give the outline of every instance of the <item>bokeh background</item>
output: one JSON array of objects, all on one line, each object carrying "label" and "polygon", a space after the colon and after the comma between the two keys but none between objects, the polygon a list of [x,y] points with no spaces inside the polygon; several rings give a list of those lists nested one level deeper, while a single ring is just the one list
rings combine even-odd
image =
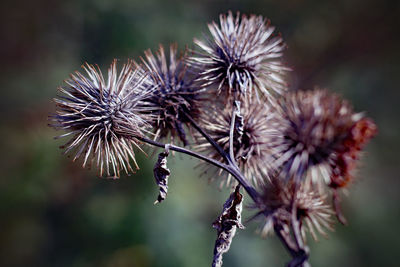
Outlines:
[{"label": "bokeh background", "polygon": [[[156,49],[159,43],[177,42],[180,47],[192,46],[192,38],[206,32],[206,23],[218,19],[218,14],[229,10],[263,15],[271,20],[288,44],[285,60],[292,67],[291,84],[293,88],[309,89],[317,86],[338,92],[352,101],[357,111],[365,110],[379,125],[379,134],[368,146],[355,182],[349,190],[350,194],[344,201],[344,211],[350,223],[347,227],[336,225],[336,231],[317,243],[311,242],[311,263],[315,266],[398,266],[400,246],[399,170],[400,132],[399,126],[400,106],[399,75],[400,34],[398,25],[400,10],[398,1],[339,0],[335,1],[308,0],[271,1],[221,1],[199,0],[174,1],[152,0],[82,0],[62,1],[46,0],[28,1],[3,1],[0,11],[1,49],[0,83],[1,87],[0,116],[1,173],[0,184],[0,266],[210,266],[216,231],[211,226],[229,192],[225,190],[219,191],[215,183],[210,185],[206,178],[198,178],[199,171],[192,171],[197,161],[178,155],[169,165],[172,170],[168,200],[160,205],[152,205],[158,193],[152,175],[153,158],[138,157],[142,169],[135,175],[115,180],[97,178],[95,170],[85,170],[62,154],[58,147],[63,142],[52,140],[57,132],[47,127],[47,115],[55,110],[51,99],[56,96],[56,89],[71,72],[78,70],[83,62],[98,63],[104,71],[113,59],[138,58],[146,48]],[[264,240],[254,233],[259,223],[249,222],[246,230],[238,232],[230,251],[224,258],[225,266],[283,266],[290,258],[275,236]],[[250,217],[252,211],[245,211],[245,217]]]}]

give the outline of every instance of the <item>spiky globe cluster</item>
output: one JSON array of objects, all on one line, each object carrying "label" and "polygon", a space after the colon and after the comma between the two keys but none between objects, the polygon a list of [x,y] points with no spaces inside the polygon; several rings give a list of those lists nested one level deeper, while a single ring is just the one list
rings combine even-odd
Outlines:
[{"label": "spiky globe cluster", "polygon": [[115,59],[108,70],[108,80],[106,81],[99,69],[92,65],[87,64],[83,67],[88,77],[78,72],[71,74],[71,78],[65,81],[68,86],[58,88],[63,95],[55,99],[57,106],[57,114],[51,117],[51,127],[68,132],[58,137],[73,136],[62,148],[65,148],[65,153],[75,150],[73,159],[83,158],[83,166],[90,165],[95,161],[100,171],[100,176],[106,175],[112,177],[118,177],[122,168],[126,173],[134,172],[130,164],[131,159],[137,168],[133,148],[139,148],[136,138],[144,135],[149,127],[153,117],[148,113],[154,109],[144,99],[151,92],[151,88],[145,85],[144,73],[135,68],[135,63],[131,61],[124,65],[118,75]]},{"label": "spiky globe cluster", "polygon": [[[261,16],[233,14],[220,15],[219,25],[214,21],[207,26],[211,34],[203,40],[193,40],[199,49],[188,55],[187,49],[179,55],[177,45],[171,45],[167,54],[163,46],[154,54],[148,49],[139,64],[129,60],[118,73],[115,59],[111,64],[106,81],[98,67],[87,64],[84,68],[86,75],[76,72],[66,81],[67,86],[60,88],[62,95],[56,98],[56,114],[51,117],[51,127],[67,132],[58,137],[70,136],[70,140],[62,147],[76,159],[82,159],[84,166],[96,164],[102,176],[119,177],[122,169],[128,174],[134,172],[130,161],[138,168],[135,158],[134,148],[141,150],[139,144],[143,142],[163,149],[153,170],[157,184],[160,188],[159,202],[165,199],[168,187],[168,178],[171,173],[167,166],[167,158],[170,150],[184,153],[202,160],[205,172],[212,171],[212,179],[222,175],[221,185],[236,185],[235,194],[240,197],[240,208],[243,196],[239,192],[243,187],[252,199],[258,215],[264,218],[263,235],[275,231],[295,259],[287,266],[306,266],[307,248],[303,243],[307,231],[317,240],[317,233],[326,234],[326,230],[332,230],[332,215],[335,211],[339,221],[345,222],[340,210],[338,191],[352,181],[354,171],[364,145],[376,134],[377,128],[373,121],[361,113],[355,113],[349,103],[340,97],[325,90],[299,91],[289,91],[285,81],[285,75],[289,69],[282,62],[282,53],[286,47],[280,35],[274,35],[275,28]],[[241,209],[231,208],[229,200],[220,220],[221,231],[215,249],[218,255],[218,267],[222,264],[222,254],[226,252],[235,232],[230,228],[239,226]],[[326,201],[332,195],[332,202]],[[179,147],[180,142],[187,148]],[[210,168],[210,163],[218,168]]]},{"label": "spiky globe cluster", "polygon": [[163,138],[169,136],[172,143],[175,143],[175,138],[177,138],[186,146],[188,142],[185,126],[187,126],[187,116],[191,116],[193,119],[197,119],[199,112],[199,95],[202,90],[196,85],[194,74],[190,72],[185,64],[187,55],[186,52],[180,56],[178,55],[177,44],[172,44],[169,50],[169,61],[161,44],[158,51],[155,56],[150,50],[145,51],[145,57],[142,61],[146,72],[149,86],[155,88],[148,100],[156,107],[158,108],[155,114],[156,118],[154,122],[154,126],[156,138]]},{"label": "spiky globe cluster", "polygon": [[201,50],[197,54],[191,57],[190,62],[200,69],[200,79],[203,87],[215,86],[218,93],[222,91],[229,94],[237,92],[241,95],[247,92],[261,93],[269,97],[272,91],[281,95],[286,89],[286,84],[284,80],[284,75],[289,69],[282,64],[281,56],[286,46],[283,41],[280,35],[273,36],[275,27],[271,26],[269,21],[260,16],[252,15],[248,16],[237,13],[235,17],[230,11],[227,15],[220,15],[219,25],[215,22],[208,24],[208,26],[211,36],[203,40],[195,39],[194,41]]}]

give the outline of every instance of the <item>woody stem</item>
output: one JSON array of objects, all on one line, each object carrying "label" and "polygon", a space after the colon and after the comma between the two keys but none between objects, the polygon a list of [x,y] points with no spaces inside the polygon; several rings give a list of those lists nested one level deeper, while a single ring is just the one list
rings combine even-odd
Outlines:
[{"label": "woody stem", "polygon": [[[224,160],[228,169],[224,168],[223,169],[229,172],[243,187],[253,200],[257,204],[259,200],[259,195],[257,191],[247,182],[247,180],[241,172],[235,161],[233,154],[233,143],[234,121],[234,116],[233,118],[233,122],[231,122],[230,133],[230,149],[231,153],[230,154],[224,151],[222,147],[216,143],[214,139],[209,136],[196,122],[189,114],[185,113],[186,118],[190,121],[191,125],[214,147]],[[233,113],[236,114],[234,107],[233,109]]]},{"label": "woody stem", "polygon": [[222,147],[217,144],[214,139],[209,136],[195,121],[189,114],[185,113],[185,116],[189,121],[194,128],[211,144],[224,159],[226,162],[230,162],[229,161],[228,155],[225,152]]},{"label": "woody stem", "polygon": [[[246,181],[246,179],[240,171],[232,162],[230,159],[228,164],[223,163],[208,157],[201,154],[188,149],[184,148],[171,144],[170,144],[168,149],[178,152],[189,155],[209,163],[230,173],[243,187],[249,195],[253,200],[253,201],[257,203],[259,196],[258,192]],[[165,148],[166,144],[162,143],[149,139],[145,137],[134,137],[137,139],[148,144],[161,148]]]},{"label": "woody stem", "polygon": [[236,111],[233,105],[231,120],[230,130],[229,139],[229,155],[232,161],[235,161],[235,158],[233,149],[234,133],[235,127]]}]

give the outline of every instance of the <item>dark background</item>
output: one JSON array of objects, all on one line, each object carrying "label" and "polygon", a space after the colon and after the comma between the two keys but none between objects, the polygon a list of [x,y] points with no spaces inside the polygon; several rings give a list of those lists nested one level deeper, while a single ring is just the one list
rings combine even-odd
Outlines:
[{"label": "dark background", "polygon": [[[218,215],[229,191],[218,192],[216,183],[209,185],[205,178],[198,178],[199,171],[191,171],[198,161],[178,156],[169,164],[173,172],[168,199],[161,205],[153,206],[157,193],[151,171],[155,158],[138,157],[141,169],[137,174],[117,180],[99,179],[94,170],[85,170],[62,154],[58,147],[63,141],[54,141],[55,131],[47,127],[47,114],[55,110],[51,99],[56,96],[56,89],[71,72],[78,70],[83,62],[96,63],[105,71],[112,59],[138,58],[146,48],[156,49],[159,43],[166,45],[175,41],[182,47],[187,44],[192,47],[192,38],[206,31],[206,23],[218,19],[218,14],[229,10],[259,14],[269,18],[287,42],[289,48],[285,56],[286,63],[293,68],[291,86],[295,88],[308,89],[317,86],[338,92],[351,101],[357,111],[367,111],[379,126],[379,135],[368,145],[357,175],[356,181],[349,189],[349,195],[344,201],[345,213],[350,223],[347,227],[336,225],[336,231],[317,243],[311,241],[311,263],[315,266],[397,266],[400,240],[399,226],[400,210],[398,154],[400,149],[399,126],[400,105],[399,78],[399,2],[354,0],[322,1],[318,0],[302,1],[179,1],[133,0],[100,1],[96,0],[68,1],[39,0],[35,1],[3,1],[1,11],[0,132],[1,155],[0,204],[0,266],[210,266],[215,234],[210,225]],[[238,233],[229,253],[225,257],[225,266],[282,266],[290,258],[275,236],[262,240],[255,232],[259,222],[246,223],[247,229]],[[245,211],[245,217],[249,217],[252,211]]]}]

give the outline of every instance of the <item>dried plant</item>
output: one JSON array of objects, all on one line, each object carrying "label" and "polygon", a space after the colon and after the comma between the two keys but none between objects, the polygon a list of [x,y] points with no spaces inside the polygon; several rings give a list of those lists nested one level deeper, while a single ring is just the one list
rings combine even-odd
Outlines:
[{"label": "dried plant", "polygon": [[83,156],[83,168],[87,165],[89,158],[92,158],[90,163],[96,161],[102,177],[104,173],[108,176],[119,177],[121,168],[127,173],[134,172],[129,162],[131,158],[137,168],[133,148],[139,148],[136,137],[143,136],[148,130],[153,119],[150,113],[154,108],[144,99],[151,93],[152,88],[145,85],[145,74],[135,67],[135,63],[131,61],[124,65],[119,75],[116,66],[116,60],[114,60],[109,68],[107,83],[97,67],[87,64],[83,67],[88,77],[76,71],[69,79],[65,81],[68,86],[58,88],[63,95],[54,100],[57,105],[57,114],[51,117],[51,127],[68,132],[56,138],[71,136],[73,137],[61,148],[65,148],[65,153],[75,149],[74,160]]},{"label": "dried plant", "polygon": [[[353,154],[359,152],[360,146],[371,138],[375,131],[375,125],[361,113],[354,113],[349,103],[338,96],[325,90],[316,90],[312,91],[289,92],[280,102],[280,107],[273,115],[269,128],[265,133],[264,137],[269,145],[270,153],[268,157],[270,173],[278,173],[285,179],[299,180],[309,178],[315,183],[323,181],[328,185],[334,173],[340,176],[347,176],[351,168],[346,167],[346,171],[336,170],[340,167],[338,160],[345,151],[351,150]],[[357,130],[360,126],[364,129]],[[346,165],[352,164],[347,161]]]},{"label": "dried plant", "polygon": [[170,142],[174,142],[176,137],[186,146],[188,142],[185,129],[188,122],[187,115],[196,120],[199,114],[200,96],[201,90],[194,80],[195,76],[189,71],[185,63],[187,53],[185,52],[182,56],[178,56],[177,45],[170,45],[169,54],[169,62],[165,54],[164,48],[161,44],[158,51],[155,56],[150,50],[145,51],[145,59],[141,59],[144,65],[144,70],[147,72],[148,84],[151,88],[155,88],[148,100],[155,106],[158,107],[154,123],[155,135],[161,138],[170,136]]},{"label": "dried plant", "polygon": [[215,85],[218,93],[224,91],[229,94],[236,92],[243,94],[248,91],[251,92],[257,90],[268,96],[273,92],[281,94],[286,88],[286,84],[283,77],[285,73],[289,69],[282,64],[281,59],[283,51],[286,47],[280,35],[273,36],[275,27],[271,26],[269,21],[260,16],[253,15],[249,16],[237,14],[235,17],[230,11],[227,16],[224,14],[220,15],[220,24],[213,22],[208,25],[211,37],[205,37],[204,42],[198,39],[194,39],[195,44],[202,50],[192,57],[191,56],[190,62],[199,68],[200,79],[203,87],[209,87]]},{"label": "dried plant", "polygon": [[[74,150],[74,159],[83,158],[83,167],[96,161],[101,175],[119,177],[121,169],[130,174],[134,171],[130,164],[132,160],[136,166],[134,148],[140,149],[141,144],[165,149],[160,154],[153,170],[159,193],[156,203],[165,201],[168,190],[168,180],[171,174],[166,162],[170,150],[189,155],[200,160],[204,170],[214,170],[212,179],[221,176],[222,183],[237,185],[223,206],[223,211],[214,223],[217,233],[212,266],[221,266],[223,254],[228,252],[236,231],[244,228],[241,222],[241,214],[244,195],[240,191],[245,191],[253,203],[252,207],[256,210],[254,218],[263,218],[262,235],[274,232],[293,258],[287,266],[308,266],[309,250],[306,237],[308,231],[315,240],[318,233],[324,235],[333,228],[335,214],[340,222],[346,222],[340,210],[340,200],[338,190],[349,185],[354,177],[353,173],[363,147],[377,132],[376,124],[362,113],[355,113],[350,104],[337,95],[324,90],[298,91],[287,91],[284,79],[287,68],[282,64],[281,57],[285,46],[280,36],[273,36],[274,28],[260,16],[233,15],[230,11],[227,15],[221,15],[219,27],[215,22],[208,25],[211,35],[204,41],[194,40],[201,50],[188,57],[186,51],[179,57],[176,45],[171,45],[168,60],[162,45],[154,56],[150,49],[146,51],[141,66],[129,60],[118,74],[115,60],[110,66],[107,83],[98,68],[88,64],[84,67],[87,77],[77,71],[66,82],[68,86],[59,88],[63,95],[55,99],[57,110],[55,115],[50,116],[52,127],[67,132],[59,137],[71,137],[63,147],[66,153]],[[194,146],[195,151],[177,144]],[[259,91],[268,99],[258,97]]]},{"label": "dried plant", "polygon": [[[234,157],[246,178],[255,185],[259,184],[261,178],[265,173],[266,169],[262,162],[266,162],[269,154],[269,144],[268,133],[271,121],[273,118],[274,109],[271,105],[258,101],[253,96],[244,100],[238,108],[239,114],[235,116],[235,126],[240,128],[240,131],[235,131],[233,138],[233,151]],[[203,112],[199,122],[200,126],[207,132],[226,153],[229,153],[230,139],[230,128],[233,116],[232,111],[235,107],[236,103],[229,103],[223,108],[218,108],[218,102],[209,109]],[[196,134],[199,138],[196,144],[196,149],[201,152],[205,152],[208,156],[222,162],[225,160],[204,137],[202,139],[200,134]],[[230,185],[233,177],[229,175],[221,181],[221,186],[223,183]],[[204,169],[209,170],[209,165],[202,163]],[[218,169],[218,176],[224,170]],[[214,172],[212,177],[215,178]]]},{"label": "dried plant", "polygon": [[333,220],[331,217],[333,213],[331,206],[326,203],[326,195],[321,195],[310,187],[303,184],[296,188],[296,184],[292,182],[286,182],[278,177],[275,177],[267,180],[262,189],[262,199],[259,203],[260,215],[263,215],[265,222],[261,232],[263,236],[274,232],[274,227],[282,227],[288,229],[293,226],[291,224],[293,205],[296,213],[297,218],[300,222],[303,238],[305,238],[305,232],[308,230],[314,239],[318,240],[316,232],[325,236],[327,235],[325,229],[333,231]]}]

